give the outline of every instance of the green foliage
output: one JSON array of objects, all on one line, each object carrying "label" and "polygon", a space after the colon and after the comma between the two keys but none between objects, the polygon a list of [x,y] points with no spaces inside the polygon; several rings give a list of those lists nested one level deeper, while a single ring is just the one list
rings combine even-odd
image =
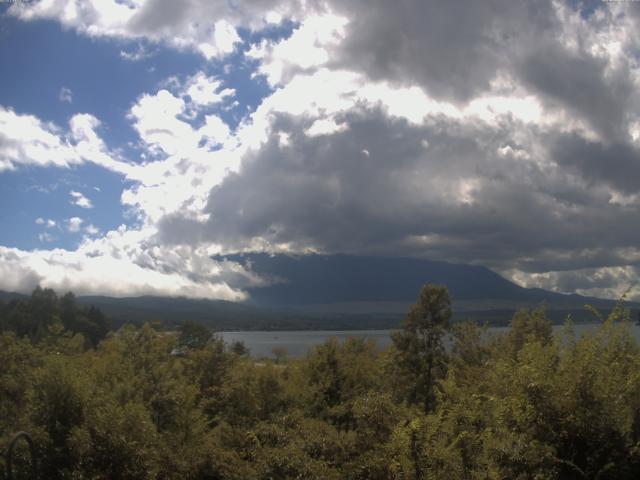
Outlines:
[{"label": "green foliage", "polygon": [[104,338],[111,328],[110,320],[97,307],[79,307],[76,302],[75,295],[69,292],[59,298],[52,289],[44,289],[37,287],[32,293],[31,297],[25,300],[14,300],[6,304],[0,304],[0,331],[10,331],[21,337],[27,337],[34,341],[38,341],[48,337],[53,332],[57,335],[61,334],[59,326],[67,333],[83,335],[90,346],[95,346]]},{"label": "green foliage", "polygon": [[347,430],[352,429],[355,421],[353,410],[354,403],[359,397],[377,386],[380,380],[379,374],[376,370],[376,355],[375,344],[362,339],[347,339],[342,345],[334,337],[322,345],[315,348],[310,354],[302,373],[307,383],[302,387],[305,392],[305,406],[309,413],[317,417],[325,419],[340,429]]},{"label": "green foliage", "polygon": [[553,339],[545,323],[544,311],[515,313],[511,331],[499,338],[485,338],[474,326],[457,327],[447,376],[440,384],[437,409],[426,417],[399,427],[395,433],[396,473],[402,478],[541,478],[545,479],[614,478],[632,478],[640,472],[638,457],[638,423],[640,378],[638,373],[639,351],[627,325],[608,320],[596,334],[578,339]]},{"label": "green foliage", "polygon": [[512,355],[516,355],[526,343],[535,342],[539,342],[545,345],[549,344],[552,339],[552,325],[549,319],[546,318],[545,308],[541,307],[532,311],[522,309],[516,312],[512,319],[507,337],[508,348]]},{"label": "green foliage", "polygon": [[443,377],[446,370],[446,355],[443,343],[443,338],[449,328],[449,320],[451,316],[451,302],[446,287],[438,285],[428,284],[422,288],[418,300],[412,307],[402,325],[402,330],[393,333],[392,338],[396,351],[393,375],[399,380],[398,389],[404,390],[406,399],[411,403],[422,405],[424,412],[428,412],[435,406],[435,388],[437,380]]},{"label": "green foliage", "polygon": [[250,352],[248,348],[243,341],[239,340],[238,341],[234,341],[230,346],[230,350],[234,353],[239,356],[245,356],[250,354]]},{"label": "green foliage", "polygon": [[[332,339],[312,350],[306,358],[257,361],[198,328],[188,328],[184,337],[160,332],[149,325],[122,328],[107,335],[94,350],[85,348],[85,336],[69,330],[90,312],[76,309],[74,297],[66,295],[59,301],[48,292],[38,290],[33,311],[30,300],[10,307],[11,312],[39,311],[45,321],[32,323],[20,333],[0,333],[0,440],[3,447],[18,429],[32,432],[40,457],[42,479],[173,479],[248,480],[277,479],[415,480],[430,479],[632,479],[640,476],[640,348],[630,331],[629,315],[622,305],[610,314],[595,333],[577,338],[568,324],[563,336],[553,336],[544,309],[515,312],[510,331],[496,336],[471,323],[452,327],[450,348],[443,346],[451,306],[445,288],[426,285],[390,349],[380,352],[372,341],[350,339],[342,343]],[[179,355],[172,354],[187,339],[190,347]],[[0,479],[5,477],[4,463],[0,460]]]},{"label": "green foliage", "polygon": [[19,338],[13,333],[0,333],[0,394],[0,445],[4,447],[8,444],[11,437],[16,431],[23,430],[30,424],[25,407],[28,403],[28,393],[34,381],[35,373],[44,361],[44,352],[32,345],[28,340]]},{"label": "green foliage", "polygon": [[39,444],[43,459],[39,464],[44,478],[66,478],[74,471],[77,459],[69,442],[74,430],[83,425],[90,392],[90,385],[86,378],[86,371],[71,357],[51,355],[45,358],[44,365],[35,371],[33,383],[29,391],[28,402],[31,421],[34,426],[34,434]]},{"label": "green foliage", "polygon": [[287,356],[288,352],[287,348],[283,346],[277,346],[272,349],[272,353],[276,359],[276,363],[281,363],[285,361]]},{"label": "green foliage", "polygon": [[180,347],[184,347],[192,349],[199,349],[204,348],[213,336],[213,332],[206,326],[193,322],[188,321],[179,326],[179,336],[178,343]]}]

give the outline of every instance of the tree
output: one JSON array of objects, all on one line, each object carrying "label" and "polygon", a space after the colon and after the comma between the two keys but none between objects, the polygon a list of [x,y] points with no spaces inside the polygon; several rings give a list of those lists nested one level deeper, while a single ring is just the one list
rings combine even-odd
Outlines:
[{"label": "tree", "polygon": [[515,356],[518,352],[527,342],[536,341],[544,345],[548,345],[551,342],[553,333],[551,323],[546,316],[546,312],[544,306],[531,311],[524,309],[518,310],[514,315],[511,321],[511,327],[507,336],[507,341],[512,354]]},{"label": "tree", "polygon": [[201,324],[189,321],[185,321],[179,328],[180,335],[179,336],[178,342],[181,347],[186,347],[192,349],[203,349],[211,339],[213,335],[212,331],[207,327]]},{"label": "tree", "polygon": [[61,297],[59,302],[60,306],[60,316],[63,324],[66,329],[70,331],[75,331],[77,326],[77,312],[76,297],[72,292],[68,292]]},{"label": "tree", "polygon": [[38,330],[41,330],[54,323],[58,313],[58,299],[56,294],[51,288],[43,289],[39,286],[33,291],[29,301],[31,314],[34,322],[39,327]]},{"label": "tree", "polygon": [[111,327],[109,318],[105,316],[103,312],[98,308],[92,305],[89,307],[84,309],[84,315],[88,321],[88,329],[87,334],[92,343],[96,345],[103,339],[105,338]]},{"label": "tree", "polygon": [[239,356],[248,356],[250,352],[249,348],[245,346],[247,345],[241,340],[237,340],[233,342],[232,343],[230,347],[230,351]]},{"label": "tree", "polygon": [[443,286],[431,284],[425,284],[422,289],[417,301],[412,307],[402,325],[402,329],[392,333],[392,338],[396,351],[395,365],[401,380],[406,387],[406,396],[410,403],[421,404],[426,414],[435,406],[435,396],[434,389],[436,381],[444,375],[445,369],[446,353],[444,349],[443,338],[449,328],[449,320],[451,316],[451,303],[447,288]]},{"label": "tree", "polygon": [[288,354],[288,349],[284,346],[274,346],[271,351],[275,358],[277,364],[283,363],[284,362]]}]

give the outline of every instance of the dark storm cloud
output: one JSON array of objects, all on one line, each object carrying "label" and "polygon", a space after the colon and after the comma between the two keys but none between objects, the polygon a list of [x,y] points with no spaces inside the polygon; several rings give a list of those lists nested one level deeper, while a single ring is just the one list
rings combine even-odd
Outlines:
[{"label": "dark storm cloud", "polygon": [[571,169],[584,178],[592,185],[601,183],[605,183],[617,190],[629,194],[640,194],[640,148],[626,143],[619,143],[605,144],[588,140],[574,133],[574,134],[559,136],[552,146],[552,156],[561,165]]},{"label": "dark storm cloud", "polygon": [[[394,85],[418,85],[433,98],[452,102],[462,108],[479,95],[536,96],[542,107],[542,122],[523,124],[516,115],[502,115],[497,121],[430,115],[420,126],[392,116],[384,110],[361,105],[345,110],[334,119],[345,128],[332,134],[312,137],[305,132],[321,114],[289,115],[272,111],[265,144],[244,156],[241,168],[211,190],[205,211],[208,222],[185,219],[176,213],[159,222],[159,234],[165,243],[215,242],[228,250],[286,248],[296,251],[314,249],[330,253],[409,255],[485,265],[504,271],[515,270],[522,273],[557,272],[545,285],[563,290],[610,288],[621,268],[637,265],[640,211],[633,196],[639,194],[640,153],[629,131],[638,116],[637,64],[640,54],[634,35],[611,37],[614,23],[637,22],[636,11],[597,3],[572,17],[571,6],[557,3],[489,1],[476,2],[370,1],[333,2],[333,11],[349,18],[343,42],[329,47],[329,68],[345,68]],[[623,55],[607,55],[597,32],[619,45]]]},{"label": "dark storm cloud", "polygon": [[458,0],[446,2],[426,1],[421,0],[393,2],[379,0],[362,2],[334,2],[334,9],[350,18],[345,41],[337,50],[337,62],[366,71],[374,79],[384,79],[403,84],[422,84],[432,96],[458,101],[465,101],[486,90],[498,71],[509,65],[515,47],[516,53],[522,46],[551,35],[557,23],[550,1],[520,1],[516,2],[488,0],[476,2]]},{"label": "dark storm cloud", "polygon": [[[600,47],[597,38],[590,38],[587,32],[571,32],[572,27],[563,22],[558,12],[564,8],[571,13],[571,6],[544,1],[431,2],[419,0],[413,1],[391,2],[381,1],[371,2],[336,2],[334,8],[350,17],[344,42],[335,48],[332,56],[334,64],[364,71],[374,80],[386,80],[403,85],[420,84],[432,97],[463,103],[490,89],[491,83],[501,75],[511,81],[515,87],[523,87],[539,95],[550,110],[566,110],[570,116],[581,119],[608,141],[628,141],[628,120],[640,107],[631,69],[640,57],[638,39],[622,38],[621,47],[628,56],[612,64],[609,57],[594,54],[593,47]],[[604,30],[615,21],[637,19],[637,6],[632,4],[612,12],[609,4],[599,2],[588,9],[594,27]],[[570,48],[566,45],[567,30],[578,38]]]},{"label": "dark storm cloud", "polygon": [[634,89],[629,70],[623,66],[612,72],[606,73],[607,63],[604,59],[594,57],[583,52],[572,52],[557,44],[547,44],[529,53],[517,66],[518,73],[523,82],[531,87],[545,99],[552,109],[557,101],[560,107],[585,120],[607,141],[623,140],[627,138],[627,111]]},{"label": "dark storm cloud", "polygon": [[[211,214],[212,220],[208,226],[208,234],[230,245],[257,236],[266,236],[275,242],[297,241],[301,244],[314,244],[319,241],[328,249],[358,249],[365,242],[386,243],[388,237],[397,237],[396,229],[406,221],[398,215],[400,205],[406,206],[417,201],[416,195],[422,196],[423,185],[415,185],[419,190],[412,193],[410,185],[402,185],[403,180],[414,172],[416,160],[424,149],[422,132],[407,128],[406,122],[392,121],[378,113],[370,118],[354,118],[347,133],[326,137],[308,138],[303,131],[312,122],[281,115],[274,125],[275,129],[289,133],[291,145],[283,147],[275,136],[256,155],[245,158],[242,173],[230,175],[220,186],[212,190],[206,212]],[[396,179],[385,176],[395,171]],[[360,228],[363,221],[369,225],[367,229]]]},{"label": "dark storm cloud", "polygon": [[[498,269],[519,268],[525,271],[543,271],[625,264],[624,258],[615,250],[634,247],[640,232],[640,211],[609,203],[611,198],[608,188],[590,185],[573,165],[561,163],[542,167],[536,159],[518,159],[499,154],[502,146],[514,143],[513,132],[526,127],[517,123],[493,127],[479,123],[441,119],[420,127],[388,116],[380,110],[364,109],[344,115],[340,120],[349,126],[344,132],[312,138],[305,134],[311,119],[279,114],[272,128],[289,135],[289,144],[283,145],[275,134],[260,150],[245,158],[240,173],[232,174],[211,191],[206,211],[211,219],[205,224],[175,216],[165,218],[159,226],[165,242],[184,243],[203,240],[218,242],[231,250],[253,246],[258,238],[272,245],[288,243],[293,249],[315,248],[327,252],[416,255],[432,258],[488,265]],[[469,182],[468,202],[463,201],[462,182]],[[552,151],[565,153],[559,141]]]}]

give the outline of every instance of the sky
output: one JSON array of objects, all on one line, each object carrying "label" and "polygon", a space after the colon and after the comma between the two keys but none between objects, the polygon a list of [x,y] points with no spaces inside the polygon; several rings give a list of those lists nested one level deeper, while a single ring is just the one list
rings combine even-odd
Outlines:
[{"label": "sky", "polygon": [[414,257],[487,266],[522,286],[613,298],[626,293],[630,299],[640,299],[640,1],[559,1],[287,0],[0,0],[0,290],[28,292],[38,285],[85,294],[128,296],[148,294],[240,301],[247,298],[247,289],[268,283],[248,266],[221,259],[221,254],[244,252],[349,254]]}]

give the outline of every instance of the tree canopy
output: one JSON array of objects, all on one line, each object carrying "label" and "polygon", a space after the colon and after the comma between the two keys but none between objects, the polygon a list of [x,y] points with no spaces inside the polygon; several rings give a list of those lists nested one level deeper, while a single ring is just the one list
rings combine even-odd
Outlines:
[{"label": "tree canopy", "polygon": [[[465,479],[630,479],[640,476],[640,348],[632,333],[627,311],[619,307],[592,333],[577,337],[568,322],[562,334],[554,335],[543,309],[515,312],[510,331],[495,335],[474,324],[448,325],[451,304],[446,288],[427,284],[395,336],[393,345],[383,351],[367,339],[329,340],[299,359],[280,356],[277,361],[252,359],[243,348],[226,345],[220,337],[187,324],[180,335],[169,335],[150,326],[126,326],[101,337],[91,337],[104,320],[99,313],[75,306],[72,294],[58,298],[48,290],[39,290],[29,299],[2,305],[0,343],[0,450],[17,430],[31,432],[39,454],[41,479],[287,479],[410,480],[438,478]],[[5,465],[0,459],[0,478],[5,478]],[[172,355],[176,348],[183,346],[183,355]]]}]

